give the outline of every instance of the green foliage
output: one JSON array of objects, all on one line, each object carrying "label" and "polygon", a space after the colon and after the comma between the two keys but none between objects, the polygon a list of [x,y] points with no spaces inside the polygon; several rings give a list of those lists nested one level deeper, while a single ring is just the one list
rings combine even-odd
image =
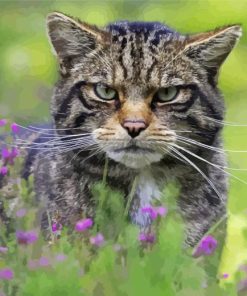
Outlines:
[{"label": "green foliage", "polygon": [[[156,240],[155,244],[147,243],[141,243],[138,239],[139,229],[127,222],[124,214],[125,204],[121,193],[112,190],[104,183],[99,183],[94,186],[93,191],[94,198],[97,205],[96,217],[94,221],[94,227],[81,233],[67,234],[66,229],[62,233],[60,239],[56,239],[52,244],[43,240],[39,233],[39,240],[31,245],[21,245],[16,242],[15,231],[6,236],[2,228],[1,235],[3,244],[8,247],[8,252],[2,255],[0,261],[0,268],[8,266],[14,270],[14,278],[8,281],[3,279],[2,290],[8,295],[73,295],[95,295],[104,296],[126,295],[133,296],[138,295],[171,296],[176,295],[180,296],[191,295],[224,295],[225,291],[231,295],[235,295],[235,285],[229,284],[226,291],[218,285],[216,272],[219,262],[220,249],[210,257],[200,257],[196,259],[191,256],[193,250],[182,247],[184,236],[183,223],[174,208],[174,201],[178,190],[172,185],[164,190],[162,202],[168,207],[168,214],[164,217],[159,217],[153,223],[152,231],[156,232]],[[13,213],[13,229],[21,229],[28,230],[33,228],[35,217],[35,208],[30,199],[33,193],[31,183],[21,181],[21,205],[27,209],[27,214],[23,217],[15,218]],[[105,240],[103,245],[97,246],[90,244],[89,238],[100,231],[104,234]],[[209,263],[213,270],[204,267]],[[59,261],[56,256],[66,256]],[[241,276],[237,275],[236,282],[240,280]]]}]

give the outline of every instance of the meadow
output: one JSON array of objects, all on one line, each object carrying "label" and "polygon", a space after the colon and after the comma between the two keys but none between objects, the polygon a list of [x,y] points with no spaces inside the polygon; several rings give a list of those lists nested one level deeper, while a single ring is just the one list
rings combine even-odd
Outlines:
[{"label": "meadow", "polygon": [[247,59],[247,22],[246,18],[247,2],[243,0],[237,3],[232,0],[208,0],[190,1],[185,0],[163,1],[1,1],[0,36],[0,134],[8,134],[4,143],[11,144],[22,128],[34,123],[50,122],[49,104],[53,86],[57,78],[57,65],[46,36],[45,17],[50,11],[60,11],[100,26],[117,19],[142,20],[155,20],[163,22],[183,33],[205,31],[227,24],[243,24],[243,36],[223,66],[220,74],[219,85],[225,98],[226,112],[223,135],[228,157],[231,177],[228,207],[227,238],[222,253],[215,234],[219,225],[215,225],[200,243],[193,249],[182,248],[183,234],[183,224],[176,210],[177,189],[172,185],[164,189],[160,202],[147,209],[142,209],[153,216],[152,233],[148,236],[140,233],[137,227],[130,224],[124,214],[126,210],[121,192],[113,192],[107,185],[107,173],[93,189],[93,193],[97,206],[97,215],[93,221],[86,217],[75,225],[73,232],[69,234],[65,226],[50,222],[50,243],[45,242],[40,231],[37,218],[39,211],[34,197],[32,177],[27,181],[20,179],[20,171],[23,161],[20,152],[0,143],[1,152],[0,167],[0,183],[4,181],[5,189],[0,189],[0,215],[2,220],[2,207],[6,209],[9,216],[6,223],[1,222],[0,231],[0,295],[151,295],[245,295],[247,287],[247,201],[246,197],[247,187],[247,101],[247,77],[246,73]]}]

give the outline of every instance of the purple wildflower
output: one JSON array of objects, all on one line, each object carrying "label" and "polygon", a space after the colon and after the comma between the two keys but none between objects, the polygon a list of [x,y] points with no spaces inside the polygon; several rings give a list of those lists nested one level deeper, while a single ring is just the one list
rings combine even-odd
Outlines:
[{"label": "purple wildflower", "polygon": [[57,232],[61,231],[62,229],[62,224],[57,222],[54,222],[52,225],[52,232],[56,233]]},{"label": "purple wildflower", "polygon": [[19,154],[20,154],[18,149],[15,147],[14,146],[9,154],[8,160],[11,165],[15,164],[14,163],[15,158],[19,156]]},{"label": "purple wildflower", "polygon": [[229,274],[228,273],[224,273],[223,275],[222,273],[222,277],[223,279],[227,279],[229,276]]},{"label": "purple wildflower", "polygon": [[11,125],[11,129],[13,133],[18,133],[20,129],[19,125],[16,123],[12,123]]},{"label": "purple wildflower", "polygon": [[48,258],[43,256],[41,258],[40,256],[39,262],[39,266],[44,267],[46,267],[50,265],[50,262]]},{"label": "purple wildflower", "polygon": [[156,210],[158,215],[163,216],[165,216],[167,213],[167,208],[160,206],[162,207],[157,207]]},{"label": "purple wildflower", "polygon": [[10,154],[11,158],[16,158],[19,154],[20,153],[17,147],[13,147]]},{"label": "purple wildflower", "polygon": [[155,235],[150,233],[140,233],[139,236],[139,241],[144,242],[150,243],[154,243],[155,239]]},{"label": "purple wildflower", "polygon": [[0,166],[0,175],[4,175],[3,176],[7,175],[8,171],[8,168],[6,166],[2,166],[1,168]]},{"label": "purple wildflower", "polygon": [[55,261],[61,262],[65,261],[67,258],[68,257],[64,254],[60,253],[61,254],[57,254],[55,258],[57,260]]},{"label": "purple wildflower", "polygon": [[75,228],[75,230],[79,232],[82,232],[86,230],[92,226],[93,224],[93,220],[91,218],[88,218],[80,220],[76,223]]},{"label": "purple wildflower", "polygon": [[153,207],[151,206],[146,206],[148,207],[144,207],[141,209],[142,213],[146,213],[149,214],[150,218],[153,220],[155,220],[157,218],[157,214]]},{"label": "purple wildflower", "polygon": [[141,209],[142,213],[147,213],[149,214],[151,219],[154,220],[159,216],[163,216],[166,215],[167,211],[168,210],[164,207],[158,207],[146,206]]},{"label": "purple wildflower", "polygon": [[194,251],[193,254],[194,257],[198,257],[202,255],[206,255],[206,256],[210,255],[214,252],[217,247],[217,241],[213,236],[209,235],[208,235],[204,237],[203,237]]},{"label": "purple wildflower", "polygon": [[39,266],[39,261],[35,259],[36,260],[29,260],[28,263],[28,267],[30,270],[34,270],[38,268]]},{"label": "purple wildflower", "polygon": [[3,253],[4,254],[8,252],[8,248],[6,247],[0,246],[0,253]]},{"label": "purple wildflower", "polygon": [[36,232],[32,231],[29,231],[25,232],[20,230],[16,232],[16,237],[19,244],[21,244],[25,245],[34,243],[38,238],[38,236]]},{"label": "purple wildflower", "polygon": [[13,271],[11,270],[13,269],[7,268],[2,268],[4,269],[0,269],[0,279],[10,280],[13,279],[14,275]]},{"label": "purple wildflower", "polygon": [[100,246],[104,244],[104,236],[100,233],[99,232],[96,236],[92,237],[90,237],[90,242],[91,244],[96,246]]},{"label": "purple wildflower", "polygon": [[2,148],[1,153],[2,158],[6,163],[9,162],[12,166],[14,163],[15,158],[19,155],[19,150],[15,147],[13,147],[11,151],[6,148]]},{"label": "purple wildflower", "polygon": [[24,208],[22,208],[16,211],[16,217],[21,218],[25,216],[27,212],[28,211]]},{"label": "purple wildflower", "polygon": [[10,155],[10,153],[8,149],[6,148],[2,148],[1,153],[2,158],[5,162],[6,161],[9,159]]},{"label": "purple wildflower", "polygon": [[2,127],[6,125],[7,124],[7,120],[5,119],[0,119],[0,127]]}]

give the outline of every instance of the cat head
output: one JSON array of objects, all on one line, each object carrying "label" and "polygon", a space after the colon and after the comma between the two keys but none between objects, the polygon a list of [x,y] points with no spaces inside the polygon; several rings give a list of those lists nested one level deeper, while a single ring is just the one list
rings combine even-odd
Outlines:
[{"label": "cat head", "polygon": [[162,24],[157,22],[134,22],[122,21],[111,24],[102,29],[74,19],[60,13],[51,13],[47,18],[48,34],[60,66],[61,78],[56,86],[51,106],[52,114],[58,133],[75,134],[89,133],[92,137],[98,151],[103,151],[108,157],[129,167],[140,168],[163,160],[179,138],[189,132],[190,138],[199,138],[201,142],[211,145],[220,128],[217,122],[223,118],[224,107],[217,88],[217,80],[220,67],[236,43],[241,34],[241,27],[237,25],[228,26],[208,32],[194,35],[182,35]]}]

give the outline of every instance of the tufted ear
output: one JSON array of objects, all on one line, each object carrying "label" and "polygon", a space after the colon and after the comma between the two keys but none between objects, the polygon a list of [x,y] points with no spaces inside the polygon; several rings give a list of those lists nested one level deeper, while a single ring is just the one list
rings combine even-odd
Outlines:
[{"label": "tufted ear", "polygon": [[240,37],[242,33],[242,28],[238,25],[232,25],[230,26],[224,27],[213,31],[194,35],[189,36],[187,39],[185,49],[185,54],[210,70],[214,70],[216,74],[219,68],[233,48]]},{"label": "tufted ear", "polygon": [[81,56],[85,56],[92,51],[97,48],[98,44],[106,42],[107,37],[105,32],[101,30],[95,26],[79,21],[77,21],[61,13],[55,12],[47,15],[47,24],[48,34],[56,55],[57,55],[60,63],[62,63],[65,68],[69,67],[71,60],[75,57]]}]

